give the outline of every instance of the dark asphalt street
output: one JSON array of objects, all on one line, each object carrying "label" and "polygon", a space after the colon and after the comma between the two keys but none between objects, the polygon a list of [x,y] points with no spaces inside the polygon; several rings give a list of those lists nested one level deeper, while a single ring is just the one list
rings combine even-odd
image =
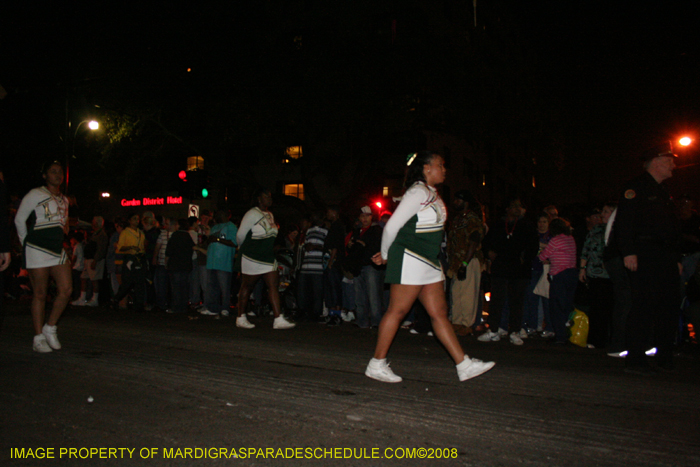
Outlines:
[{"label": "dark asphalt street", "polygon": [[[530,339],[520,348],[507,342],[479,343],[473,336],[461,338],[468,355],[497,362],[495,369],[480,377],[460,384],[450,359],[434,338],[400,332],[389,355],[394,371],[405,379],[399,384],[378,383],[364,376],[364,368],[372,352],[377,333],[346,325],[336,328],[305,322],[293,330],[273,331],[270,319],[250,319],[259,326],[252,330],[237,329],[233,319],[115,311],[104,308],[69,307],[58,326],[63,349],[43,356],[32,351],[31,322],[27,302],[9,302],[0,338],[0,414],[2,426],[0,464],[9,466],[94,465],[306,465],[623,466],[700,466],[699,358],[679,356],[676,371],[647,378],[622,373],[623,361],[608,357],[601,351],[574,347],[558,348],[541,340]],[[235,450],[238,458],[211,458]]]}]

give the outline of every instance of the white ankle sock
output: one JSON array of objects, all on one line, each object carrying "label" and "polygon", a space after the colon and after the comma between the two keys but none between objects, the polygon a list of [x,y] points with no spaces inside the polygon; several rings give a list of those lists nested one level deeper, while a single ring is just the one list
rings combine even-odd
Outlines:
[{"label": "white ankle sock", "polygon": [[457,369],[469,367],[467,366],[471,365],[471,360],[466,354],[463,361],[456,365]]}]

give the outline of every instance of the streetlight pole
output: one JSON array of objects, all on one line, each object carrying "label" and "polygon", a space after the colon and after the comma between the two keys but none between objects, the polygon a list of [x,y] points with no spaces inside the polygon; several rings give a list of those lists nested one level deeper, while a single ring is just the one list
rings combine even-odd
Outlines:
[{"label": "streetlight pole", "polygon": [[99,123],[95,120],[82,120],[77,126],[72,139],[72,146],[70,154],[67,154],[66,158],[65,171],[65,194],[68,195],[69,178],[70,170],[69,172],[70,160],[71,158],[75,159],[75,141],[77,137],[78,132],[82,124],[88,123],[88,128],[93,131],[99,129]]}]

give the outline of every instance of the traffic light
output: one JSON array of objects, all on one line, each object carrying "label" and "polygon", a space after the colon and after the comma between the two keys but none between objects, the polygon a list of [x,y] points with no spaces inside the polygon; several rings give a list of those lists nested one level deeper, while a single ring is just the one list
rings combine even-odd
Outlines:
[{"label": "traffic light", "polygon": [[201,198],[205,199],[209,197],[211,189],[211,180],[208,171],[203,169],[199,169],[195,170],[181,170],[178,174],[179,179],[181,180],[180,187],[180,196],[184,196],[191,199]]},{"label": "traffic light", "polygon": [[200,198],[207,198],[209,195],[209,176],[208,171],[201,169],[195,170],[188,171],[188,178],[191,182],[191,191],[193,199]]}]

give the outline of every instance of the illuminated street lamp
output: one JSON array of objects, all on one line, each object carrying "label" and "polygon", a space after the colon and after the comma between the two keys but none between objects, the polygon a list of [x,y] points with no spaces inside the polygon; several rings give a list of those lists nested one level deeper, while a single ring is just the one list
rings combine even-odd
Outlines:
[{"label": "illuminated street lamp", "polygon": [[678,169],[684,169],[690,167],[695,167],[700,165],[700,162],[690,162],[694,157],[697,161],[697,153],[698,153],[694,139],[688,136],[683,136],[678,139],[678,150],[680,156],[681,154],[682,160],[687,164],[675,166]]},{"label": "illuminated street lamp", "polygon": [[76,127],[76,129],[73,135],[72,148],[70,156],[67,155],[66,159],[65,170],[65,194],[69,193],[68,192],[69,178],[69,171],[70,159],[75,157],[75,141],[77,137],[78,132],[81,126],[86,123],[88,124],[88,128],[93,131],[99,129],[99,123],[95,120],[82,120]]}]

